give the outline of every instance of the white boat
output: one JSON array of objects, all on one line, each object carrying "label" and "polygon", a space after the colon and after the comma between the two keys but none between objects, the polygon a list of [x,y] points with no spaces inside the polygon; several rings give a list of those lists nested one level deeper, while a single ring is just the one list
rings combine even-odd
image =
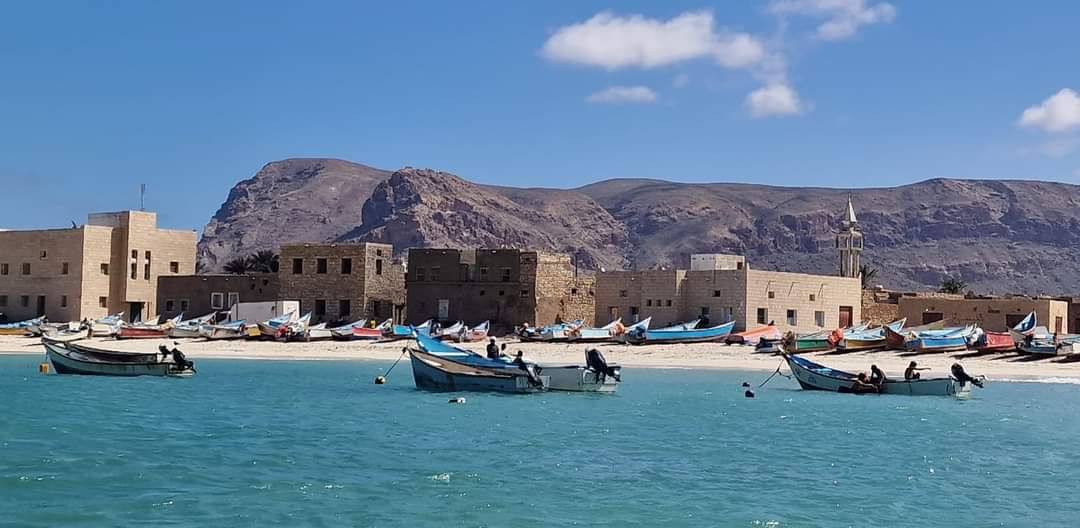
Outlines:
[{"label": "white boat", "polygon": [[586,353],[586,365],[540,365],[540,374],[549,378],[548,390],[555,391],[614,393],[621,380],[621,368],[617,365],[609,365],[599,351],[595,349],[588,349]]},{"label": "white boat", "polygon": [[[784,354],[785,359],[795,378],[803,389],[850,393],[858,392],[852,388],[857,376],[853,374],[833,369],[810,361],[798,355]],[[912,380],[896,380],[890,379],[881,386],[880,394],[954,396],[963,397],[970,394],[972,382],[962,381],[952,377],[930,378]]]},{"label": "white boat", "polygon": [[118,334],[123,324],[123,312],[107,316],[103,318],[95,320],[90,324],[91,330],[91,335],[95,337],[112,337]]},{"label": "white boat", "polygon": [[130,377],[135,376],[190,376],[193,371],[179,366],[156,353],[133,353],[98,350],[76,345],[74,342],[66,342],[42,339],[49,360],[58,374],[74,374]]},{"label": "white boat", "polygon": [[200,327],[199,333],[201,337],[212,340],[238,339],[247,337],[247,333],[244,320],[239,320],[228,323],[215,325],[204,325]]},{"label": "white boat", "polygon": [[306,339],[309,341],[324,340],[333,338],[333,330],[327,327],[326,323],[320,323],[320,324],[308,327]]},{"label": "white boat", "polygon": [[572,328],[567,332],[567,340],[571,342],[599,342],[612,341],[616,335],[625,332],[625,328],[622,324],[620,317],[601,327],[597,328],[593,328],[581,326]]}]

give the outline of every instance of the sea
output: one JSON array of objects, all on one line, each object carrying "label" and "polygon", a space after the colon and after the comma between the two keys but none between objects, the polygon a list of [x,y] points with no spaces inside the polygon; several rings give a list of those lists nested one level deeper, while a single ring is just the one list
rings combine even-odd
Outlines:
[{"label": "sea", "polygon": [[[558,393],[519,395],[430,393],[415,390],[408,361],[396,365],[384,386],[372,383],[391,366],[384,362],[200,360],[193,379],[125,378],[41,375],[38,356],[0,356],[0,526],[223,526],[293,526],[466,527],[541,526],[924,527],[1077,526],[1076,490],[1080,480],[1080,386],[1067,383],[992,382],[965,401],[947,397],[861,396],[801,391],[794,382],[779,375],[758,389],[769,373],[672,369],[625,369],[617,395]],[[755,398],[746,398],[742,382],[753,384]],[[461,395],[465,404],[448,403]]]}]

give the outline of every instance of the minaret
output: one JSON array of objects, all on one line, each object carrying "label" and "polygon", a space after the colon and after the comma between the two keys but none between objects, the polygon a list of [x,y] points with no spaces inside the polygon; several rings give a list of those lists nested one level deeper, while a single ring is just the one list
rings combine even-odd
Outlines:
[{"label": "minaret", "polygon": [[843,230],[836,236],[836,246],[839,252],[840,260],[839,274],[843,277],[858,278],[860,271],[860,253],[863,248],[863,234],[858,230],[857,221],[850,195],[849,196],[843,220]]}]

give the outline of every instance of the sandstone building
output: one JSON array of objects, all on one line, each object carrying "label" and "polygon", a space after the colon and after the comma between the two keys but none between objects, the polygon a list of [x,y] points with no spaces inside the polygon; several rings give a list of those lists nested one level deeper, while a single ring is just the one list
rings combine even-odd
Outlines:
[{"label": "sandstone building", "polygon": [[341,322],[368,319],[403,321],[405,311],[404,267],[392,261],[393,247],[387,244],[371,243],[354,244],[291,244],[281,246],[279,276],[280,287],[279,300],[300,300],[301,312],[312,312],[312,323],[324,322]]},{"label": "sandstone building", "polygon": [[565,255],[513,249],[414,249],[409,249],[407,278],[408,320],[415,325],[429,319],[450,323],[460,320],[472,325],[490,320],[495,331],[504,332],[524,323],[536,326],[581,319],[592,325],[594,310],[594,278],[578,276],[569,256]]},{"label": "sandstone building", "polygon": [[691,270],[614,271],[598,273],[596,277],[596,321],[601,324],[621,316],[625,322],[635,322],[647,317],[653,317],[653,328],[672,323],[704,318],[714,325],[734,320],[736,331],[775,322],[781,331],[812,332],[857,324],[861,319],[861,283],[859,278],[826,276],[781,272],[752,270],[741,256],[708,254],[691,256]]},{"label": "sandstone building", "polygon": [[277,301],[279,297],[279,279],[276,273],[254,273],[245,275],[234,275],[218,274],[163,276],[158,278],[157,303],[162,316],[169,318],[184,312],[186,318],[194,318],[216,311],[226,311],[239,302],[254,302]]},{"label": "sandstone building", "polygon": [[1051,332],[1068,333],[1069,309],[1069,301],[1023,297],[967,298],[960,296],[948,296],[941,294],[905,294],[898,297],[897,302],[899,316],[907,318],[909,325],[916,325],[945,320],[949,326],[960,326],[975,323],[985,330],[1003,332],[1013,327],[1034,310],[1039,325],[1047,327]]},{"label": "sandstone building", "polygon": [[22,320],[43,314],[53,321],[68,321],[102,317],[111,313],[124,312],[126,320],[148,319],[160,310],[155,300],[159,276],[195,273],[195,231],[158,229],[156,213],[139,211],[90,214],[85,225],[70,228],[0,232],[0,311],[7,320]]}]

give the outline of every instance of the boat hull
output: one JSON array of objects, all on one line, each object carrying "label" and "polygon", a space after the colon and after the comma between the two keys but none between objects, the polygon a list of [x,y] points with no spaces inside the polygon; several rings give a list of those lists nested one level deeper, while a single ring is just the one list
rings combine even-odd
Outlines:
[{"label": "boat hull", "polygon": [[183,338],[197,338],[201,337],[200,328],[196,327],[176,327],[168,331],[168,337],[176,339]]},{"label": "boat hull", "polygon": [[963,336],[953,336],[951,337],[918,337],[911,342],[910,347],[914,351],[923,353],[934,352],[962,351],[967,349],[967,338]]},{"label": "boat hull", "polygon": [[410,356],[416,389],[441,392],[475,391],[482,392],[525,393],[540,392],[546,389],[547,377],[541,377],[542,384],[538,386],[531,383],[525,371],[515,372],[507,368],[499,371],[468,366],[415,350],[410,350]]},{"label": "boat hull", "polygon": [[139,376],[167,376],[171,374],[174,366],[172,363],[160,362],[135,362],[109,361],[99,360],[70,349],[63,345],[55,342],[45,341],[44,344],[49,360],[58,374],[69,374],[130,377]]},{"label": "boat hull", "polygon": [[[855,376],[849,373],[838,371],[812,363],[798,356],[786,355],[785,358],[795,378],[803,389],[836,392],[850,392]],[[890,380],[882,385],[880,393],[887,394],[924,396],[967,396],[970,392],[970,385],[951,378],[930,378],[917,380]]]},{"label": "boat hull", "polygon": [[121,327],[119,331],[116,335],[117,339],[159,339],[168,337],[167,331],[159,328],[147,328],[125,327]]},{"label": "boat hull", "polygon": [[612,376],[599,375],[594,371],[582,366],[541,366],[541,374],[549,378],[548,389],[554,391],[616,393],[619,382]]},{"label": "boat hull", "polygon": [[735,322],[731,321],[722,325],[704,329],[684,330],[647,330],[626,334],[626,343],[636,345],[715,342],[725,340],[733,329]]}]

